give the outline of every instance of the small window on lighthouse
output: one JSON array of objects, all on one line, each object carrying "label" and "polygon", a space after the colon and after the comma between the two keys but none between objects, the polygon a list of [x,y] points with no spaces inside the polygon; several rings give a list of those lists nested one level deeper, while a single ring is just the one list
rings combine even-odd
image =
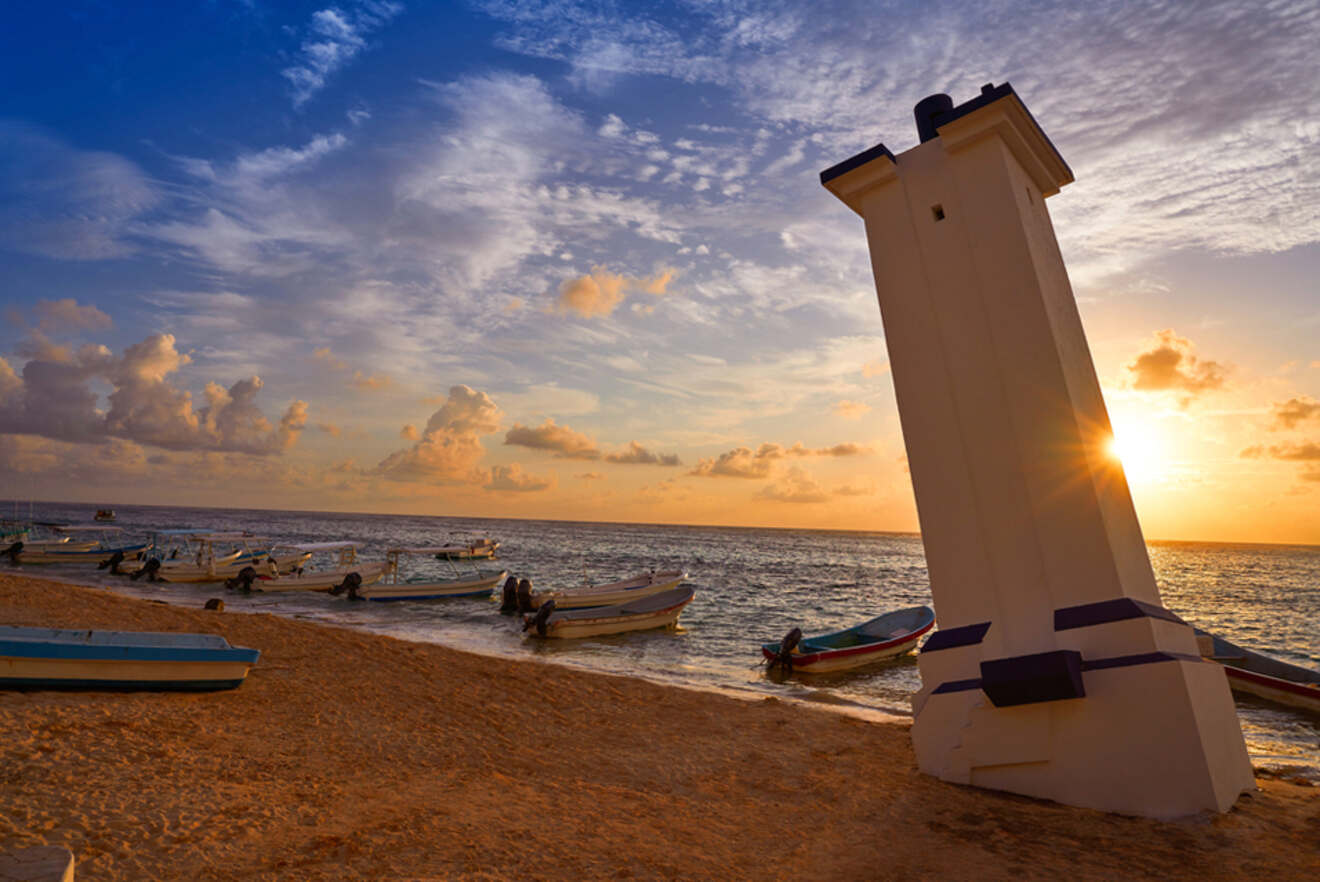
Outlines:
[{"label": "small window on lighthouse", "polygon": [[930,207],[935,221],[942,221],[945,217],[944,209],[939,203]]}]

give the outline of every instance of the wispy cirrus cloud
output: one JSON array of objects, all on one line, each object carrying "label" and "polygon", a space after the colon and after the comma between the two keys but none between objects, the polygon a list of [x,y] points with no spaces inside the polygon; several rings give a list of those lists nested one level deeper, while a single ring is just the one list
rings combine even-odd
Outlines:
[{"label": "wispy cirrus cloud", "polygon": [[313,12],[295,64],[282,70],[281,74],[291,84],[294,106],[298,108],[324,87],[330,77],[366,48],[368,37],[403,11],[404,5],[384,0],[361,0],[344,8],[333,6]]}]

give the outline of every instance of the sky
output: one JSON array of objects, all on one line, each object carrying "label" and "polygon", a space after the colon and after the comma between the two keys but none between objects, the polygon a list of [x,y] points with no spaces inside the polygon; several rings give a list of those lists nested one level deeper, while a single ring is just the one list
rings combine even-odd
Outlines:
[{"label": "sky", "polygon": [[1311,0],[1256,2],[739,3],[409,2],[274,3],[213,0],[193,4],[19,3],[0,38],[0,246],[0,498],[900,531],[918,528],[862,222],[819,185],[819,171],[881,141],[896,153],[917,143],[911,105],[936,91],[965,102],[985,83],[1010,81],[1077,177],[1048,203],[1147,538],[1320,544],[1320,75],[1320,7]]}]

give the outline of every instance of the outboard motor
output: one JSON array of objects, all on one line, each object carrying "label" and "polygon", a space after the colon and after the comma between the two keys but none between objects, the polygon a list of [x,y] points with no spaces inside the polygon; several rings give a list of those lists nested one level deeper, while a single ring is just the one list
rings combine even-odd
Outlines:
[{"label": "outboard motor", "polygon": [[248,566],[244,566],[236,576],[225,581],[225,587],[230,590],[240,590],[244,593],[250,593],[257,578],[257,573],[254,567]]},{"label": "outboard motor", "polygon": [[153,582],[158,581],[157,573],[161,566],[160,559],[153,557],[148,559],[142,567],[130,575],[130,580],[137,581],[145,576],[149,582]]},{"label": "outboard motor", "polygon": [[777,665],[787,674],[791,674],[793,670],[792,652],[798,645],[803,635],[800,628],[794,627],[784,637],[781,641],[779,650],[774,659],[770,660],[767,671],[773,671]]},{"label": "outboard motor", "polygon": [[346,575],[341,583],[329,589],[329,593],[336,596],[347,591],[347,597],[350,601],[361,600],[365,599],[358,594],[358,590],[362,585],[362,580],[360,574],[356,572],[351,572]]},{"label": "outboard motor", "polygon": [[504,584],[502,591],[502,601],[500,609],[500,613],[507,613],[517,611],[518,607],[517,589],[519,580],[513,576],[508,576]]},{"label": "outboard motor", "polygon": [[17,565],[20,563],[18,556],[23,549],[24,545],[23,541],[16,541],[3,551],[0,555],[8,556],[12,564]]},{"label": "outboard motor", "polygon": [[532,589],[532,581],[527,578],[519,579],[516,594],[518,612],[529,613],[535,611],[536,607],[533,606],[531,597]]},{"label": "outboard motor", "polygon": [[529,616],[525,618],[523,630],[525,632],[535,627],[538,636],[546,638],[548,621],[556,606],[555,601],[551,599],[542,604],[534,616]]},{"label": "outboard motor", "polygon": [[118,575],[122,574],[118,566],[125,560],[125,556],[122,550],[116,550],[109,558],[98,563],[97,566],[98,570],[108,569],[111,574]]}]

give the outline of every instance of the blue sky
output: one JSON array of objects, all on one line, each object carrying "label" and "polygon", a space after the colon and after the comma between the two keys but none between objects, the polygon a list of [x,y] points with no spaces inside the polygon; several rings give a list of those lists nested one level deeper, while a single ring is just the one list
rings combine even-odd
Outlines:
[{"label": "blue sky", "polygon": [[[861,223],[818,185],[818,170],[882,140],[896,152],[915,143],[911,104],[934,91],[966,100],[985,82],[1011,81],[1073,168],[1077,181],[1049,202],[1116,426],[1157,432],[1166,464],[1137,501],[1155,535],[1247,539],[1242,522],[1291,525],[1277,536],[1318,540],[1320,366],[1320,125],[1313,48],[1320,44],[1320,12],[1314,3],[895,3],[891,4],[213,3],[156,7],[110,4],[23,4],[0,41],[6,95],[0,108],[0,241],[6,320],[0,339],[0,465],[10,495],[136,501],[909,529],[916,523]],[[1140,373],[1152,351],[1173,366],[1158,378]]]}]

